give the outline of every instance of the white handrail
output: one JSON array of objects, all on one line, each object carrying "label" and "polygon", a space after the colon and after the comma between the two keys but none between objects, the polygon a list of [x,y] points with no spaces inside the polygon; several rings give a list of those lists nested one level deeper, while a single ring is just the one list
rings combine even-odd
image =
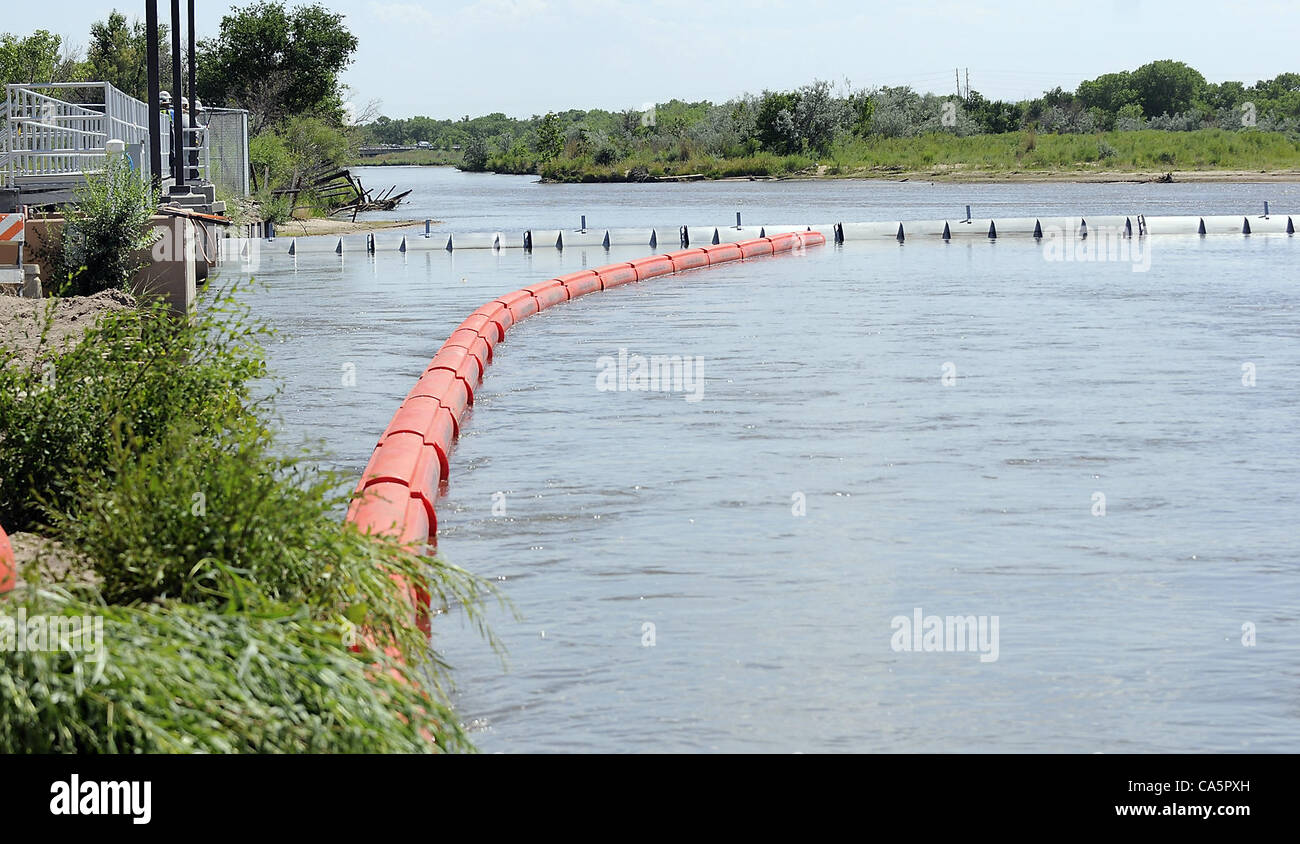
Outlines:
[{"label": "white handrail", "polygon": [[[107,142],[113,138],[147,150],[149,141],[147,105],[125,94],[106,82],[7,84],[2,134],[4,139],[4,181],[11,187],[29,183],[79,183],[87,174],[103,171]],[[100,101],[81,104],[64,101],[41,91],[83,90],[88,98]],[[147,172],[148,155],[141,155],[140,172]]]}]

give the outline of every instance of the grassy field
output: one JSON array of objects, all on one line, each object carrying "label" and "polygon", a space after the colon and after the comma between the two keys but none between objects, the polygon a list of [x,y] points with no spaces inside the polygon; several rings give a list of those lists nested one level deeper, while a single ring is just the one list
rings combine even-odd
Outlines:
[{"label": "grassy field", "polygon": [[701,174],[706,178],[807,176],[812,177],[919,177],[935,179],[1046,177],[1073,178],[1095,174],[1141,174],[1173,172],[1300,173],[1300,140],[1278,133],[1208,129],[1188,133],[1150,130],[1079,135],[1057,135],[1022,132],[961,137],[940,133],[910,138],[853,139],[837,144],[827,155],[776,156],[766,152],[740,158],[701,156],[665,158],[641,152],[607,165],[597,165],[587,157],[556,159],[540,167],[544,179],[561,182],[628,181],[641,167],[649,177]]}]

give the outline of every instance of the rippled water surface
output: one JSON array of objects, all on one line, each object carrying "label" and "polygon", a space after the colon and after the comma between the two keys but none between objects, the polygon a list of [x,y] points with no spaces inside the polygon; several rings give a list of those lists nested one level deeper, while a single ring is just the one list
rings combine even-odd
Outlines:
[{"label": "rippled water surface", "polygon": [[[456,667],[457,704],[484,751],[1083,751],[1300,750],[1300,500],[1300,244],[1288,236],[1151,238],[1149,271],[1124,263],[1051,263],[1031,241],[852,244],[687,273],[586,297],[521,323],[499,347],[452,459],[452,485],[439,507],[441,552],[467,569],[498,581],[523,618],[493,611],[490,620],[509,648],[508,672],[455,611],[435,623],[436,644]],[[250,300],[284,335],[270,350],[290,434],[321,439],[337,465],[359,474],[378,435],[444,338],[470,310],[499,294],[567,271],[640,256],[643,250],[470,251],[290,258],[268,248]],[[1300,210],[1298,185],[944,185],[850,182],[568,187],[443,170],[384,169],[362,179],[418,188],[399,218],[434,217],[458,232],[570,226],[585,212],[591,227],[728,223],[740,209],[748,222],[806,223],[955,216],[969,202],[977,215],[1223,213]],[[923,614],[998,617],[997,661],[969,652],[897,652],[891,645],[893,618]],[[602,359],[620,352],[701,358],[700,394],[598,390]],[[1254,625],[1256,645],[1243,645],[1243,624]]]}]

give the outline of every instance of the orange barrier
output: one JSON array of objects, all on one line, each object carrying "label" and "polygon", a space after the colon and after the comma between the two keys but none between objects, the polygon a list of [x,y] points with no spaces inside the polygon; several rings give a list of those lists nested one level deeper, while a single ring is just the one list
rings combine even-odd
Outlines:
[{"label": "orange barrier", "polygon": [[636,271],[638,281],[640,281],[674,272],[674,267],[671,259],[666,255],[657,255],[630,262],[630,266]]},{"label": "orange barrier", "polygon": [[408,487],[396,483],[377,483],[366,487],[350,506],[346,520],[365,532],[393,537],[402,542],[423,543],[436,534],[436,523],[430,524],[431,511],[424,506],[424,502],[412,497]]},{"label": "orange barrier", "polygon": [[603,288],[600,277],[595,270],[586,270],[560,277],[558,280],[562,282],[567,290],[570,299],[602,290]]},{"label": "orange barrier", "polygon": [[2,527],[0,527],[0,594],[11,591],[16,584],[16,563],[11,544],[7,535]]},{"label": "orange barrier", "polygon": [[498,321],[494,320],[487,315],[476,312],[465,319],[458,328],[473,331],[484,338],[492,346],[504,339],[505,330]]},{"label": "orange barrier", "polygon": [[771,241],[766,238],[760,238],[738,242],[736,245],[741,249],[742,257],[746,259],[773,254],[773,249]]},{"label": "orange barrier", "polygon": [[473,405],[473,392],[482,377],[482,367],[479,360],[462,347],[453,346],[449,347],[444,345],[434,357],[427,371],[444,370],[451,372],[464,383],[468,393],[468,404]]},{"label": "orange barrier", "polygon": [[704,267],[710,264],[709,254],[701,248],[679,250],[668,254],[675,271],[680,271]]},{"label": "orange barrier", "polygon": [[409,397],[401,406],[381,438],[381,444],[392,434],[407,433],[420,435],[425,445],[433,447],[437,452],[441,481],[448,477],[450,449],[455,440],[458,428],[457,422],[451,411],[442,405],[436,398],[425,396]]},{"label": "orange barrier", "polygon": [[423,433],[399,431],[384,437],[373,453],[370,461],[362,474],[358,489],[363,490],[380,483],[400,483],[413,491],[417,489],[436,489],[440,480],[439,467],[435,448],[425,445]]},{"label": "orange barrier", "polygon": [[[825,236],[816,232],[796,232],[737,243],[682,250],[569,274],[511,292],[475,310],[447,339],[385,429],[359,483],[346,519],[365,531],[396,537],[402,542],[435,546],[437,526],[434,502],[449,477],[449,453],[460,432],[460,423],[474,399],[474,392],[494,354],[494,347],[516,323],[545,309],[583,295],[671,273],[824,244]],[[429,596],[412,587],[416,625],[427,634],[429,630]]]},{"label": "orange barrier", "polygon": [[481,307],[471,314],[470,318],[481,316],[489,320],[499,329],[500,335],[498,342],[504,338],[505,332],[515,323],[507,306],[496,300]]},{"label": "orange barrier", "polygon": [[553,279],[522,289],[533,295],[538,301],[540,311],[569,300],[568,290],[559,279]]},{"label": "orange barrier", "polygon": [[408,400],[419,397],[434,398],[441,406],[449,411],[458,426],[461,419],[472,400],[471,394],[468,386],[452,372],[440,369],[425,372],[407,396]]},{"label": "orange barrier", "polygon": [[638,281],[637,272],[630,262],[624,264],[608,265],[595,271],[600,279],[604,290]]},{"label": "orange barrier", "polygon": [[705,247],[702,249],[708,256],[711,265],[742,259],[742,252],[739,246],[734,243],[724,243]]},{"label": "orange barrier", "polygon": [[537,299],[528,291],[520,290],[496,300],[508,308],[512,321],[516,323],[539,312],[540,306]]},{"label": "orange barrier", "polygon": [[474,330],[466,328],[459,328],[452,333],[444,344],[443,348],[454,347],[462,348],[480,361],[480,374],[492,360],[492,345],[483,337]]},{"label": "orange barrier", "polygon": [[772,243],[774,253],[789,251],[795,247],[799,241],[798,233],[786,233],[769,236],[767,239]]}]

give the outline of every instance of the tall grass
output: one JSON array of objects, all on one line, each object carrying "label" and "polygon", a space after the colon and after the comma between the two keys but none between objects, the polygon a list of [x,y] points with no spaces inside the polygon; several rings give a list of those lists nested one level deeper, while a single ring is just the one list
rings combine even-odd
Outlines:
[{"label": "tall grass", "polygon": [[847,167],[863,170],[938,171],[1049,171],[1078,172],[1103,167],[1108,170],[1211,169],[1250,170],[1292,170],[1300,168],[1300,143],[1280,133],[1208,129],[1191,132],[1168,132],[1156,130],[1118,131],[1090,135],[1009,133],[960,137],[938,133],[912,138],[853,139],[836,148],[836,159]]},{"label": "tall grass", "polygon": [[447,702],[448,668],[416,627],[408,585],[432,595],[435,610],[458,605],[495,647],[480,610],[493,587],[449,563],[341,523],[347,479],[314,469],[309,455],[288,448],[269,433],[270,401],[252,401],[250,382],[265,375],[260,344],[267,333],[238,302],[238,290],[216,291],[201,313],[180,324],[153,307],[109,315],[71,351],[40,350],[31,366],[0,365],[0,525],[43,533],[83,556],[90,570],[57,586],[35,565],[22,573],[27,585],[0,599],[0,614],[99,615],[105,619],[106,651],[91,664],[68,654],[0,649],[0,752],[253,751],[257,752],[472,750]]},{"label": "tall grass", "polygon": [[347,649],[338,629],[300,607],[268,601],[235,613],[175,602],[116,606],[50,589],[37,592],[22,591],[0,602],[1,611],[15,614],[20,606],[31,616],[101,616],[104,620],[104,650],[98,655],[43,651],[0,651],[0,753],[210,753],[273,752],[418,753],[473,750],[453,711],[440,698],[426,693],[419,672],[380,653],[353,654]]}]

